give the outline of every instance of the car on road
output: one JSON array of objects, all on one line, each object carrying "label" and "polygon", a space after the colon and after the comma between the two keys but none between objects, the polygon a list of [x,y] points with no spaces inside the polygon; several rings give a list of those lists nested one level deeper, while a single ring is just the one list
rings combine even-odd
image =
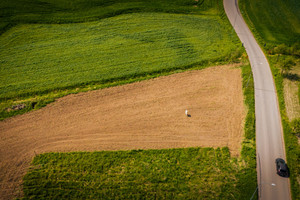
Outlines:
[{"label": "car on road", "polygon": [[286,163],[283,159],[279,158],[277,158],[275,162],[276,164],[276,166],[277,174],[283,177],[289,177],[289,171],[288,167]]}]

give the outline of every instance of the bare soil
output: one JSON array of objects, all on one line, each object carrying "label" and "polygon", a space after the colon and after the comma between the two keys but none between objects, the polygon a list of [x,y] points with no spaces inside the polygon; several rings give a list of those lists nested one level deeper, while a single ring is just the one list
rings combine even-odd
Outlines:
[{"label": "bare soil", "polygon": [[[9,199],[21,195],[21,179],[25,174],[33,157],[37,154],[48,152],[57,152],[140,149],[153,149],[187,147],[221,147],[228,146],[233,156],[239,155],[245,114],[243,100],[241,70],[235,65],[213,67],[199,71],[190,71],[186,72],[121,86],[67,96],[62,98],[40,110],[35,111],[0,122],[0,199]],[[187,108],[190,117],[184,115]]]}]

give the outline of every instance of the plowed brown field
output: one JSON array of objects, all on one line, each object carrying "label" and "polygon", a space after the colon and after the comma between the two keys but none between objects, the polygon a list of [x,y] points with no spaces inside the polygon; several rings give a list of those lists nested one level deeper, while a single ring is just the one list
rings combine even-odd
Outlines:
[{"label": "plowed brown field", "polygon": [[[35,111],[0,122],[0,197],[4,199],[11,198],[20,193],[20,186],[21,180],[35,154],[53,151],[57,152],[107,150],[152,149],[186,147],[219,147],[228,146],[234,156],[239,154],[245,111],[243,100],[241,70],[234,65],[213,67],[199,71],[190,71],[136,83],[110,88],[67,96],[58,100],[42,109]],[[189,110],[190,118],[185,115],[185,109]]]}]

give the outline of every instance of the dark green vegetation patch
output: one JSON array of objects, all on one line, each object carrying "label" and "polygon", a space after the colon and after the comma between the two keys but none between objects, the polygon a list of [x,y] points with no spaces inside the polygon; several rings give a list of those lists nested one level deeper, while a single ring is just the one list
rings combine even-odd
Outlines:
[{"label": "dark green vegetation patch", "polygon": [[0,15],[1,19],[0,24],[0,31],[2,32],[17,24],[43,23],[58,24],[75,23],[93,21],[114,16],[128,13],[145,12],[181,13],[193,13],[199,14],[205,12],[212,12],[212,10],[219,12],[215,9],[221,9],[222,4],[216,6],[217,2],[223,3],[222,1],[216,0],[201,0],[197,1],[193,0],[16,0],[12,1],[8,0],[0,0]]},{"label": "dark green vegetation patch", "polygon": [[121,0],[109,1],[93,0],[89,1],[77,0],[45,0],[41,1],[25,0],[0,1],[1,32],[0,41],[0,119],[26,112],[30,110],[39,108],[52,101],[67,94],[112,86],[155,77],[193,68],[201,68],[226,62],[236,61],[242,51],[241,45],[225,16],[221,0],[202,1],[186,0],[181,1],[161,0],[137,0],[125,1]]}]

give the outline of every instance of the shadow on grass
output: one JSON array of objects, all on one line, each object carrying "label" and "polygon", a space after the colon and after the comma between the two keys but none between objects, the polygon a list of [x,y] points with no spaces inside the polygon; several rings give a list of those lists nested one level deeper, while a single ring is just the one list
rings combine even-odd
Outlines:
[{"label": "shadow on grass", "polygon": [[298,74],[290,73],[285,73],[284,72],[283,77],[291,81],[299,81],[300,80],[300,76]]}]

